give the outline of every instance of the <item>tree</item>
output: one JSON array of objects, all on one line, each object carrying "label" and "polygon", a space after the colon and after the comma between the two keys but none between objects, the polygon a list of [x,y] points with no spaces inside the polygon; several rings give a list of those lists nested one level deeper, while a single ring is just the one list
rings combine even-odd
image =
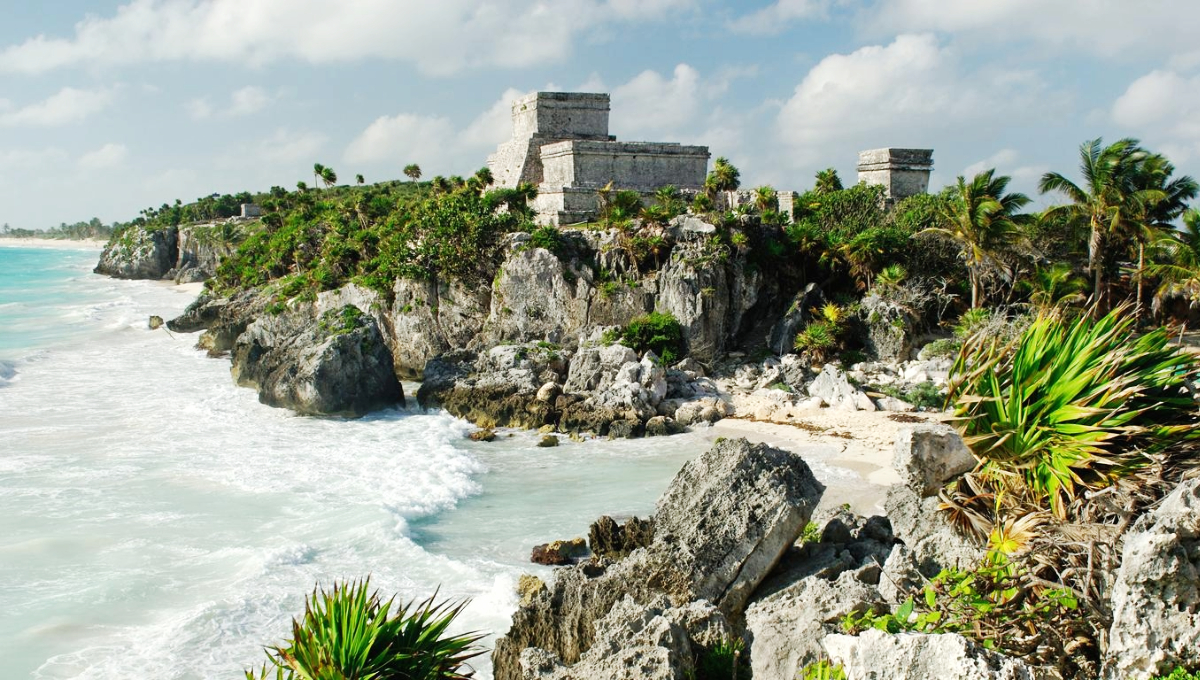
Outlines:
[{"label": "tree", "polygon": [[931,227],[920,232],[940,235],[957,243],[968,270],[971,292],[971,308],[978,308],[982,303],[982,285],[986,276],[1002,268],[997,254],[1024,239],[1019,224],[1028,221],[1028,217],[1017,212],[1031,201],[1022,193],[1005,193],[1010,179],[1006,176],[995,176],[995,169],[976,174],[969,183],[962,175],[952,187],[943,214],[945,227]]},{"label": "tree", "polygon": [[494,177],[490,168],[485,166],[479,169],[474,175],[484,188],[494,183]]},{"label": "tree", "polygon": [[1046,210],[1048,216],[1064,216],[1070,221],[1087,224],[1088,233],[1088,269],[1092,279],[1092,297],[1097,315],[1107,310],[1110,302],[1109,279],[1114,263],[1113,256],[1120,250],[1121,240],[1142,229],[1154,205],[1166,199],[1164,191],[1145,186],[1148,171],[1146,163],[1150,156],[1135,139],[1125,138],[1105,147],[1099,137],[1080,146],[1082,187],[1056,172],[1048,172],[1041,178],[1039,189],[1042,193],[1059,192],[1072,202]]},{"label": "tree", "polygon": [[814,193],[821,195],[843,190],[843,185],[837,172],[834,168],[827,168],[816,173],[816,183],[814,187]]},{"label": "tree", "polygon": [[714,197],[719,191],[736,191],[740,185],[740,172],[724,157],[718,157],[714,162],[714,167],[707,177],[704,185],[706,193]]},{"label": "tree", "polygon": [[313,167],[314,181],[314,187],[320,184],[324,175],[326,169],[324,165],[320,163],[314,163]]},{"label": "tree", "polygon": [[754,189],[754,202],[756,210],[761,214],[765,214],[769,211],[778,211],[778,192],[772,187],[768,185],[763,185]]},{"label": "tree", "polygon": [[414,163],[408,165],[403,169],[403,173],[413,182],[419,180],[422,175],[421,167]]},{"label": "tree", "polygon": [[328,188],[334,186],[337,182],[337,176],[333,169],[329,167],[323,167],[320,177],[320,181]]},{"label": "tree", "polygon": [[1156,297],[1159,302],[1172,295],[1180,295],[1185,296],[1191,306],[1200,305],[1200,210],[1190,209],[1183,213],[1184,228],[1180,232],[1161,237],[1152,244],[1152,248],[1165,255],[1166,262],[1149,264],[1146,271],[1161,281]]},{"label": "tree", "polygon": [[365,179],[363,175],[364,174],[356,174],[356,184],[361,185],[365,184]]}]

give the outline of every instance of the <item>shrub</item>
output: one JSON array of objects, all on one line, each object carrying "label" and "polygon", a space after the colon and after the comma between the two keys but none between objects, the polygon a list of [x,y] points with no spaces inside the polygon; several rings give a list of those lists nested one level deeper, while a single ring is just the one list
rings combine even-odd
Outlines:
[{"label": "shrub", "polygon": [[683,357],[686,353],[682,327],[676,318],[669,313],[654,312],[649,314],[635,318],[614,337],[608,340],[617,340],[641,354],[649,350],[654,352],[666,364],[673,363]]},{"label": "shrub", "polygon": [[1200,680],[1200,670],[1198,670],[1191,672],[1181,667],[1176,667],[1172,672],[1167,675],[1161,676],[1156,676],[1150,680]]},{"label": "shrub", "polygon": [[711,647],[702,647],[696,657],[695,662],[695,680],[723,680],[734,677],[744,677],[748,675],[748,660],[742,657],[743,643],[741,638],[722,639]]},{"label": "shrub", "polygon": [[353,305],[346,305],[339,309],[326,311],[321,317],[318,323],[320,329],[335,335],[339,335],[351,332],[360,326],[363,321],[363,312]]},{"label": "shrub", "polygon": [[555,227],[551,225],[544,225],[536,228],[531,232],[531,237],[530,244],[535,247],[544,249],[556,255],[560,253],[563,247],[563,238],[561,232]]},{"label": "shrub", "polygon": [[808,354],[814,363],[822,363],[843,347],[843,337],[845,333],[845,310],[836,304],[828,303],[811,311],[815,318],[795,337],[794,346],[797,351]]},{"label": "shrub", "polygon": [[806,665],[801,671],[799,677],[803,680],[846,680],[846,676],[843,668],[840,664],[835,664],[825,659]]},{"label": "shrub", "polygon": [[1054,315],[1041,315],[1014,341],[1006,343],[979,334],[968,340],[951,371],[950,403],[954,403],[959,428],[981,462],[979,472],[982,477],[1048,505],[1061,518],[1079,488],[1100,489],[1160,458],[1191,452],[1200,433],[1196,404],[1186,389],[1199,370],[1196,358],[1169,345],[1167,332],[1160,328],[1135,338],[1133,316],[1125,306],[1096,321],[1083,319],[1067,322]]},{"label": "shrub", "polygon": [[947,338],[943,338],[934,341],[928,344],[922,349],[920,353],[923,357],[934,358],[949,358],[957,355],[962,346],[961,341]]},{"label": "shrub", "polygon": [[304,617],[293,621],[293,638],[283,646],[267,648],[268,661],[257,674],[247,670],[246,680],[267,679],[269,671],[279,680],[351,680],[363,678],[382,680],[453,680],[469,678],[474,672],[465,663],[484,652],[474,644],[483,637],[476,634],[451,636],[446,631],[467,604],[435,603],[435,596],[421,602],[401,605],[393,610],[394,598],[382,603],[377,592],[369,591],[369,579],[348,584],[335,584],[331,590],[315,589],[306,602]]}]

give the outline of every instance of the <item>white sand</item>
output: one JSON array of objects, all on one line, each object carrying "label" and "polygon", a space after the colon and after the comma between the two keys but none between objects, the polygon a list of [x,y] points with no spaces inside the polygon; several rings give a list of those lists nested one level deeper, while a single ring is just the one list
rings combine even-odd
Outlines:
[{"label": "white sand", "polygon": [[26,238],[0,238],[0,247],[61,249],[74,250],[102,250],[108,241],[93,239],[70,240],[66,239]]},{"label": "white sand", "polygon": [[945,416],[936,413],[902,414],[887,412],[857,412],[823,408],[805,412],[787,424],[754,421],[737,417],[724,419],[716,423],[711,430],[711,437],[741,437],[805,455],[818,455],[826,464],[852,471],[856,476],[854,482],[830,484],[822,504],[849,503],[855,512],[866,515],[881,513],[887,487],[901,481],[892,464],[895,439],[900,432],[916,423],[903,421],[915,418],[933,422],[944,420]]}]

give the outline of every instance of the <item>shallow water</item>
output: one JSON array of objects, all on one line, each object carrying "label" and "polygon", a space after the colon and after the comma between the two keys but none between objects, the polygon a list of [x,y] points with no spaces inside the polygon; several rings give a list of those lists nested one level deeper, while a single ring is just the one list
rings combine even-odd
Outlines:
[{"label": "shallow water", "polygon": [[[159,283],[117,281],[89,274],[96,252],[0,250],[0,565],[0,653],[6,678],[238,678],[242,669],[261,660],[263,644],[282,641],[313,583],[366,576],[385,593],[421,599],[439,588],[445,598],[471,598],[459,629],[503,632],[515,605],[514,586],[520,572],[540,570],[526,562],[533,543],[580,534],[599,513],[646,512],[679,466],[705,446],[700,435],[634,442],[593,442],[540,449],[531,433],[516,433],[488,445],[463,439],[470,425],[444,415],[394,409],[357,420],[300,417],[259,404],[253,391],[232,386],[226,360],[214,360],[193,349],[196,337],[146,329],[147,315],[174,316],[191,298]],[[481,678],[491,676],[486,659],[480,659]]]}]

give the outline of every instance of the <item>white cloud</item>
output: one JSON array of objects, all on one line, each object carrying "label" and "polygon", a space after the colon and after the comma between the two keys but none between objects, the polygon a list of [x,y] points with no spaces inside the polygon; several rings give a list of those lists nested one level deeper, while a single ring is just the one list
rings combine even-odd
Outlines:
[{"label": "white cloud", "polygon": [[6,100],[0,100],[0,127],[5,126],[53,127],[79,122],[109,106],[113,100],[113,91],[108,89],[87,90],[65,87],[57,93],[40,102],[16,109]]},{"label": "white cloud", "polygon": [[443,155],[454,138],[455,128],[449,120],[443,117],[430,117],[404,113],[394,116],[380,117],[368,126],[347,148],[344,155],[346,161],[353,163],[371,163],[390,160],[398,167],[411,162],[420,162],[424,159],[438,158]]},{"label": "white cloud", "polygon": [[730,22],[729,26],[735,33],[766,35],[778,34],[787,29],[792,22],[805,19],[822,19],[827,18],[831,0],[778,0],[774,3]]},{"label": "white cloud", "polygon": [[1131,134],[1157,146],[1178,162],[1200,156],[1200,75],[1188,76],[1170,70],[1155,70],[1135,80],[1113,104],[1111,114],[1117,124],[1129,130]]},{"label": "white cloud", "polygon": [[885,146],[923,146],[950,130],[971,130],[990,122],[1002,121],[1007,124],[1034,110],[1044,114],[1062,105],[1060,99],[1048,92],[1036,75],[1019,71],[963,71],[954,49],[942,47],[932,35],[900,35],[889,45],[864,47],[852,53],[830,55],[813,67],[778,113],[779,136],[810,162],[831,150],[844,154],[847,147],[861,149]]},{"label": "white cloud", "polygon": [[185,107],[193,119],[200,120],[211,118],[218,115],[224,117],[239,117],[254,114],[266,108],[275,100],[276,96],[259,87],[247,86],[231,93],[228,103],[220,108],[215,107],[207,97],[193,99],[186,103]]},{"label": "white cloud", "polygon": [[969,37],[971,43],[1008,44],[1030,41],[1058,49],[1115,57],[1151,54],[1167,54],[1195,48],[1195,28],[1200,22],[1200,4],[1192,0],[1155,0],[1151,2],[1131,2],[1127,0],[941,0],[881,0],[875,4],[862,8],[860,17],[874,35],[894,35],[901,32],[939,31]]},{"label": "white cloud", "polygon": [[78,164],[81,169],[94,171],[108,169],[118,166],[128,157],[128,150],[125,145],[112,143],[108,143],[99,148],[85,154],[79,159]]},{"label": "white cloud", "polygon": [[335,3],[317,0],[132,0],[108,17],[89,16],[77,24],[73,38],[38,36],[0,51],[0,72],[39,73],[68,66],[173,61],[217,61],[261,65],[282,60],[299,60],[314,63],[339,63],[371,57],[411,62],[427,74],[447,74],[478,66],[520,67],[557,60],[569,54],[582,34],[608,24],[666,18],[690,8],[696,0],[558,0],[552,3],[509,0],[481,3],[470,0],[442,0],[420,3],[385,0],[347,0]]},{"label": "white cloud", "polygon": [[612,108],[612,130],[617,131],[634,131],[641,134],[675,130],[692,120],[699,111],[701,101],[700,76],[696,69],[686,64],[678,64],[669,80],[656,71],[648,70],[636,76],[628,82],[615,88],[611,94]]},{"label": "white cloud", "polygon": [[1034,186],[1043,174],[1049,170],[1048,166],[1021,164],[1021,154],[1017,149],[1005,148],[984,159],[969,165],[962,171],[961,175],[968,179],[979,173],[991,169],[995,169],[997,175],[1008,176],[1012,178],[1015,190],[1015,185],[1026,186]]},{"label": "white cloud", "polygon": [[318,155],[325,146],[327,139],[324,135],[309,131],[293,131],[282,127],[270,137],[259,142],[252,151],[248,153],[249,157],[283,165],[301,163],[308,167],[315,162],[319,162]]},{"label": "white cloud", "polygon": [[0,177],[9,172],[14,174],[27,173],[31,170],[38,169],[63,162],[69,156],[63,149],[54,147],[39,149],[0,149]]}]

